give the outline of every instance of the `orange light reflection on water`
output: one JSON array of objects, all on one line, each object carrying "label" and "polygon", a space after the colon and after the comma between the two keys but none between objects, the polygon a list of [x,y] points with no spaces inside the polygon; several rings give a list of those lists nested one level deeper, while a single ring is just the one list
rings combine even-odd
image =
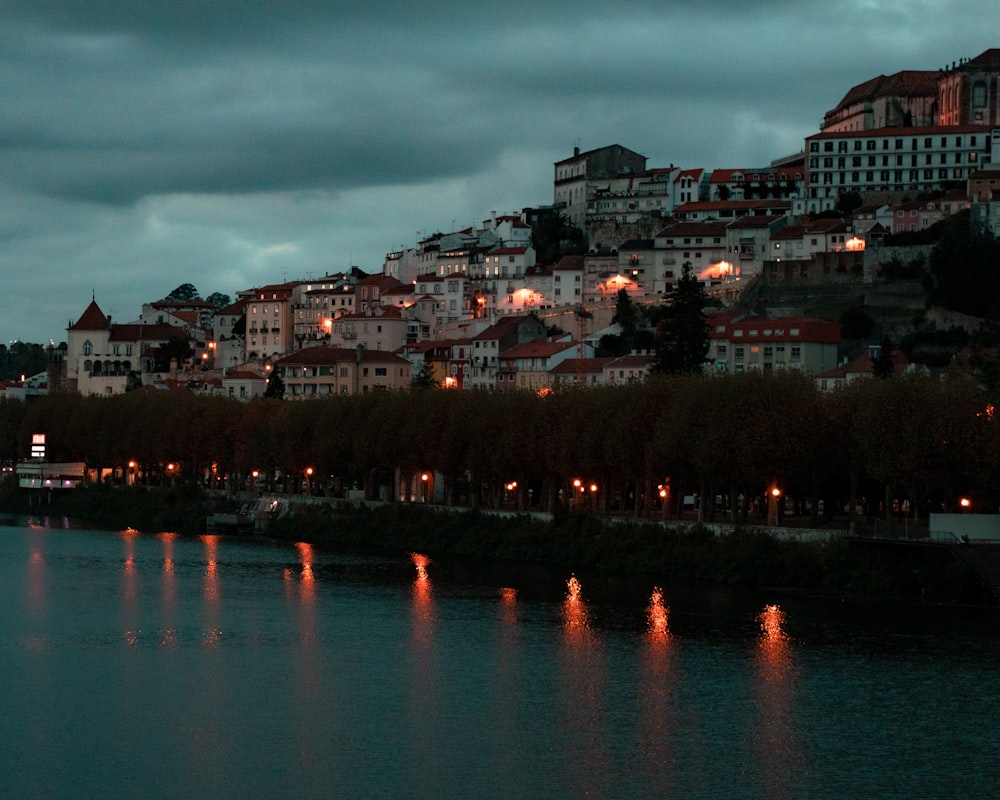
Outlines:
[{"label": "orange light reflection on water", "polygon": [[777,665],[781,662],[789,646],[789,638],[784,629],[786,620],[785,614],[778,605],[766,605],[757,617],[761,632],[760,641],[760,651]]},{"label": "orange light reflection on water", "polygon": [[410,553],[411,560],[416,570],[416,576],[413,582],[413,596],[415,606],[420,607],[428,605],[432,598],[432,582],[428,573],[427,568],[431,562],[427,556],[417,553]]},{"label": "orange light reflection on water", "polygon": [[313,571],[313,549],[311,544],[303,542],[297,542],[295,546],[298,552],[301,564],[300,582],[300,597],[304,602],[311,603],[315,598],[315,579]]},{"label": "orange light reflection on water", "polygon": [[217,622],[220,593],[217,555],[218,541],[216,536],[205,535],[200,537],[205,546],[206,554],[206,568],[203,577],[203,598],[205,602],[206,629],[203,635],[203,642],[207,647],[216,648],[221,640],[221,629]]},{"label": "orange light reflection on water", "polygon": [[761,763],[764,783],[769,797],[791,797],[788,776],[802,769],[802,757],[795,724],[796,688],[796,672],[794,668],[792,640],[786,631],[786,613],[777,605],[766,605],[757,616],[760,632],[757,648],[757,679],[755,683],[756,705],[760,715],[756,729],[754,745]]},{"label": "orange light reflection on water", "polygon": [[647,608],[647,617],[648,621],[647,634],[650,640],[656,642],[665,642],[670,639],[669,622],[669,609],[664,602],[662,588],[654,586],[650,600],[650,604]]},{"label": "orange light reflection on water", "polygon": [[124,633],[125,642],[130,646],[136,646],[141,631],[134,623],[137,612],[138,580],[135,557],[135,540],[138,532],[130,528],[122,532],[125,549],[125,556],[122,571],[122,605],[123,611],[127,618]]},{"label": "orange light reflection on water", "polygon": [[[176,616],[176,567],[174,559],[174,542],[179,537],[177,533],[162,532],[157,535],[157,539],[162,543],[163,548],[162,589],[162,604],[165,615],[169,621]],[[160,645],[168,647],[176,646],[176,630],[169,625],[160,632]]]},{"label": "orange light reflection on water", "polygon": [[567,593],[563,605],[564,628],[571,633],[579,633],[587,631],[589,627],[588,611],[585,602],[582,598],[582,587],[577,577],[573,574],[567,582]]},{"label": "orange light reflection on water", "polygon": [[[660,587],[654,586],[646,609],[647,625],[641,664],[639,735],[635,752],[637,765],[642,771],[651,796],[670,796],[671,782],[674,777],[672,767],[678,763],[677,744],[680,725],[675,693],[677,680],[672,664],[675,649],[671,643],[672,636],[669,627],[669,610]],[[688,723],[694,722],[693,711],[688,710]]]}]

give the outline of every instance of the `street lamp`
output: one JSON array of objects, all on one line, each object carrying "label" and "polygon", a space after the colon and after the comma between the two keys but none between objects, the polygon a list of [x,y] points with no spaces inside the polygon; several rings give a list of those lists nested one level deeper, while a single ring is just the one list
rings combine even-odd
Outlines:
[{"label": "street lamp", "polygon": [[778,505],[782,492],[778,486],[774,485],[770,490],[768,502],[768,526],[777,526],[778,522]]}]

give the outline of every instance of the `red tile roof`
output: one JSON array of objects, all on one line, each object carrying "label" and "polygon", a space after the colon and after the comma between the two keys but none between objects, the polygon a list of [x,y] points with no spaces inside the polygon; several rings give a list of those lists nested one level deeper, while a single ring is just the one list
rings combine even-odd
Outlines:
[{"label": "red tile roof", "polygon": [[67,330],[107,330],[110,326],[110,319],[106,317],[97,304],[95,300],[92,301],[76,323],[70,326]]}]

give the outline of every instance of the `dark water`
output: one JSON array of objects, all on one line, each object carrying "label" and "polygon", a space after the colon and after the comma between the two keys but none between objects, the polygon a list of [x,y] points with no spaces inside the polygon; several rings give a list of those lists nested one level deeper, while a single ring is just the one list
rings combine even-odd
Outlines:
[{"label": "dark water", "polygon": [[658,595],[652,581],[621,581],[506,567],[478,567],[405,555],[395,558],[334,554],[307,547],[243,540],[31,527],[13,522],[0,531],[0,797],[423,798],[992,798],[1000,794],[1000,611],[902,607],[664,585]]}]

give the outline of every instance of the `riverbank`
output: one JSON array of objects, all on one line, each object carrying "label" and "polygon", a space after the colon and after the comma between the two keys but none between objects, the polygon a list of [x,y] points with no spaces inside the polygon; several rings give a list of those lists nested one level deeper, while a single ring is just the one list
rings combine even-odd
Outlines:
[{"label": "riverbank", "polygon": [[[738,528],[722,536],[699,524],[669,528],[654,522],[620,521],[611,526],[595,516],[564,512],[543,520],[526,514],[503,516],[474,511],[464,512],[403,504],[354,506],[318,503],[295,506],[291,513],[269,524],[267,537],[290,541],[306,541],[318,546],[387,551],[419,551],[432,555],[544,564],[568,569],[654,575],[665,581],[676,579],[929,602],[991,604],[995,601],[968,568],[943,548],[871,548],[847,537],[820,541],[781,541],[758,528]],[[208,496],[195,485],[156,488],[89,487],[70,493],[56,494],[30,509],[24,493],[4,491],[0,497],[0,510],[8,513],[66,517],[100,527],[203,534],[207,514],[236,510],[231,499]]]}]

